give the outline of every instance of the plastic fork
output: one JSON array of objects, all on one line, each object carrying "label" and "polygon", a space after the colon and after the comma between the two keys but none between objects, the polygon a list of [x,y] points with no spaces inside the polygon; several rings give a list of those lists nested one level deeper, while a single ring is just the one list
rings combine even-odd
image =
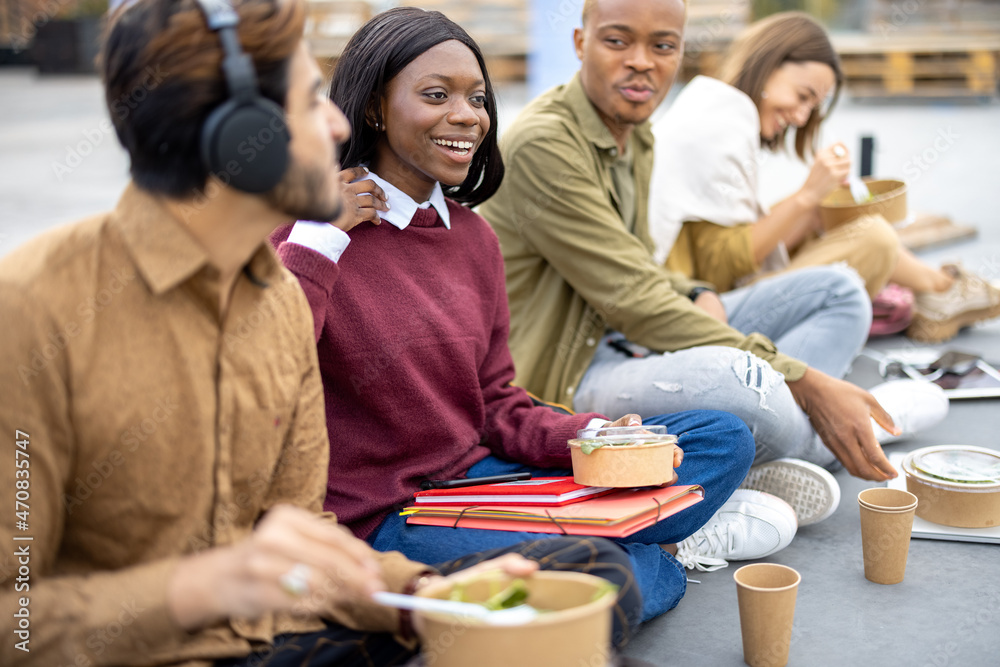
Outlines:
[{"label": "plastic fork", "polygon": [[491,610],[477,604],[385,592],[376,592],[372,594],[373,600],[379,604],[396,608],[440,613],[470,617],[482,620],[487,624],[496,625],[519,625],[527,623],[535,619],[539,612],[529,605],[521,605],[507,609]]},{"label": "plastic fork", "polygon": [[[853,199],[855,203],[865,203],[873,198],[866,183],[860,177],[848,175],[848,185]],[[842,158],[847,155],[846,149],[841,145],[836,145],[833,150],[835,155]]]},{"label": "plastic fork", "polygon": [[852,197],[856,203],[864,203],[872,199],[871,193],[866,183],[861,178],[854,176],[849,176],[848,183]]}]

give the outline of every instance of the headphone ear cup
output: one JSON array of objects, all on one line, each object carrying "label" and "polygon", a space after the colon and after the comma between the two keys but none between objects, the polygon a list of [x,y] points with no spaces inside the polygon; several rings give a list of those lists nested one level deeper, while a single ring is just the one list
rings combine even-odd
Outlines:
[{"label": "headphone ear cup", "polygon": [[280,182],[286,171],[289,159],[288,148],[290,138],[282,107],[261,96],[247,102],[230,99],[214,110],[203,125],[201,137],[201,157],[206,168],[224,183],[243,192],[258,194],[271,190]]}]

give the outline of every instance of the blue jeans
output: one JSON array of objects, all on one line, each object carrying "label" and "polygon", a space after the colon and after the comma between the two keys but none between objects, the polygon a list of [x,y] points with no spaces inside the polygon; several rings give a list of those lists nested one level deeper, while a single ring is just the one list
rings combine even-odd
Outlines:
[{"label": "blue jeans", "polygon": [[[616,540],[628,553],[643,600],[643,622],[675,607],[686,591],[686,576],[684,567],[658,545],[678,543],[702,527],[740,484],[748,470],[754,455],[753,439],[745,424],[731,414],[701,410],[649,418],[643,423],[667,426],[668,433],[677,434],[684,453],[683,463],[677,470],[679,484],[699,484],[706,490],[704,500],[633,535]],[[467,553],[508,546],[527,540],[560,537],[553,534],[410,525],[394,511],[386,518],[370,540],[374,548],[380,551],[399,551],[412,560],[431,563],[453,559]],[[570,470],[538,468],[489,456],[466,471],[470,478],[527,470],[536,476],[559,476],[572,474]]]},{"label": "blue jeans", "polygon": [[[836,459],[817,437],[806,414],[798,407],[781,373],[752,353],[730,347],[704,346],[638,358],[627,357],[602,341],[576,392],[573,408],[581,412],[595,411],[606,415],[667,413],[697,409],[725,410],[741,418],[751,429],[757,444],[756,463],[783,457],[795,457],[828,467]],[[779,350],[833,377],[842,378],[865,343],[871,322],[871,305],[862,282],[853,270],[838,266],[823,266],[784,273],[721,295],[731,326],[745,334],[757,332],[773,340]]]}]

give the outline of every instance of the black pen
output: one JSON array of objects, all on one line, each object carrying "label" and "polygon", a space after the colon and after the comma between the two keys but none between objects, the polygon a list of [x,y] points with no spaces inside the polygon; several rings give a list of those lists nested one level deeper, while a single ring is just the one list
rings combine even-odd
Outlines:
[{"label": "black pen", "polygon": [[531,477],[531,472],[519,472],[507,474],[490,476],[485,477],[445,480],[425,480],[420,483],[421,490],[457,488],[487,484],[496,484],[508,482],[529,480]]}]

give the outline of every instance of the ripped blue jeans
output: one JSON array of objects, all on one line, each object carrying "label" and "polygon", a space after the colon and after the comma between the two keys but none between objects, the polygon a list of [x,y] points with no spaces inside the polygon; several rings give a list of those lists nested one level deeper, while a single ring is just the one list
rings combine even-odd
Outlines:
[{"label": "ripped blue jeans", "polygon": [[[576,411],[594,411],[609,415],[632,413],[648,415],[703,409],[726,411],[738,416],[749,426],[756,443],[755,464],[781,457],[794,457],[828,467],[836,459],[816,435],[805,413],[798,407],[781,374],[755,355],[732,347],[705,346],[639,358],[628,357],[607,343],[622,334],[613,333],[603,341],[575,393],[573,406]],[[745,334],[758,332],[773,340],[780,351],[834,377],[843,377],[865,342],[871,323],[871,306],[863,284],[854,271],[842,266],[825,266],[798,270],[764,279],[749,286],[720,295],[732,326]]]}]

